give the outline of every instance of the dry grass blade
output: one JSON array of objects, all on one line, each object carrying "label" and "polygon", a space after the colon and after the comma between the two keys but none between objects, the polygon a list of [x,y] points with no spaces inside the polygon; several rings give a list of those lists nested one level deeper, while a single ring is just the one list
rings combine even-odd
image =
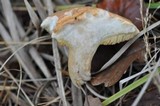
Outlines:
[{"label": "dry grass blade", "polygon": [[52,62],[54,61],[54,57],[50,55],[43,53],[41,53],[41,55],[43,58]]},{"label": "dry grass blade", "polygon": [[17,89],[17,87],[11,86],[0,86],[0,91],[5,90],[13,90]]},{"label": "dry grass blade", "polygon": [[[83,106],[82,95],[82,93],[80,89],[76,87],[75,86],[72,82],[71,91],[72,89],[72,102],[73,106]],[[77,99],[77,97],[78,97],[78,98]]]},{"label": "dry grass blade", "polygon": [[24,38],[26,34],[24,29],[23,28],[21,24],[18,20],[15,14],[14,13],[14,18],[17,30],[18,34],[21,38]]},{"label": "dry grass blade", "polygon": [[149,70],[153,70],[153,67],[149,67],[149,68],[147,67],[151,64],[152,60],[153,62],[159,52],[158,50],[154,55],[153,57],[152,55],[152,57],[146,64],[141,71],[135,74],[124,79],[120,80],[120,89],[122,89],[122,85],[127,82],[134,78],[136,78],[136,77],[141,75],[145,73],[151,71]]},{"label": "dry grass blade", "polygon": [[[34,79],[34,81],[36,81],[39,82],[37,81],[42,82],[51,81],[55,81],[56,79],[56,77],[51,77],[53,78],[46,78]],[[19,82],[24,83],[29,82],[33,82],[33,80],[32,79],[28,79],[18,80],[18,79],[15,81]],[[13,80],[9,80],[6,82],[11,83],[15,82]],[[5,81],[0,81],[0,84],[3,84],[4,82]],[[3,72],[4,72],[4,71],[3,70]],[[0,73],[0,75],[1,75],[1,74]]]},{"label": "dry grass blade", "polygon": [[[39,15],[41,19],[41,20],[45,19],[45,18],[47,15],[45,11],[44,7],[41,2],[40,0],[33,0],[34,3],[37,9]],[[47,1],[48,1],[49,0],[47,0]]]},{"label": "dry grass blade", "polygon": [[[21,106],[27,106],[29,105],[25,102],[27,101],[22,100],[24,99],[18,98],[18,102],[16,103]],[[15,94],[11,92],[9,93],[10,95],[10,97],[13,102],[16,102],[17,101],[16,98],[17,98]]]},{"label": "dry grass blade", "polygon": [[157,87],[160,94],[160,74],[158,73],[156,73],[155,77],[153,79],[154,83]]},{"label": "dry grass blade", "polygon": [[147,81],[138,95],[134,101],[132,105],[133,106],[137,106],[137,105],[145,92],[150,83],[151,83],[152,79],[157,71],[160,63],[160,57],[154,68],[149,77]]},{"label": "dry grass blade", "polygon": [[33,47],[32,46],[29,50],[29,52],[32,57],[39,67],[45,76],[46,78],[50,78],[52,76],[49,71],[46,65],[43,60],[40,56],[36,49]]},{"label": "dry grass blade", "polygon": [[10,0],[1,0],[2,6],[2,7],[4,11],[3,10],[6,19],[7,21],[8,26],[12,37],[14,39],[12,40],[19,41],[19,37],[17,31],[15,21],[13,19],[15,18],[14,15],[13,11],[11,7],[11,5],[9,1]]},{"label": "dry grass blade", "polygon": [[61,98],[59,96],[50,101],[46,103],[47,102],[40,103],[37,105],[44,106],[49,106],[54,103],[58,102]]},{"label": "dry grass blade", "polygon": [[[36,72],[32,64],[30,63],[32,63],[30,59],[29,61],[29,58],[27,54],[23,51],[23,56],[21,52],[21,55],[19,54],[20,52],[18,54],[16,48],[12,46],[10,46],[12,51],[14,52],[3,64],[0,68],[0,72],[1,71],[3,67],[10,59],[11,57],[15,55],[20,63],[21,63],[22,66],[31,79],[40,78],[40,77],[39,73]],[[7,42],[11,42],[11,39],[9,35],[3,25],[0,23],[0,32],[3,39]],[[35,83],[38,87],[39,84],[36,82]]]},{"label": "dry grass blade", "polygon": [[65,98],[65,93],[63,85],[63,82],[61,70],[62,70],[61,67],[60,59],[57,46],[57,41],[54,39],[52,39],[52,44],[54,57],[55,69],[57,77],[58,84],[59,86],[59,94],[63,102],[63,104],[64,106],[68,106],[70,104],[67,104],[66,97]]},{"label": "dry grass blade", "polygon": [[99,98],[101,99],[105,99],[104,100],[108,98],[106,97],[105,97],[99,94],[92,89],[89,84],[86,84],[87,89],[94,95]]},{"label": "dry grass blade", "polygon": [[37,29],[39,29],[40,23],[40,21],[37,15],[34,10],[33,10],[31,6],[27,0],[24,0],[26,7],[30,16],[31,20],[33,24],[36,28]]},{"label": "dry grass blade", "polygon": [[[8,74],[18,87],[19,87],[19,85],[15,78],[14,77],[6,67],[4,67],[5,72]],[[30,99],[22,88],[20,86],[19,90],[20,89],[22,93],[25,97],[28,102],[31,106],[34,106]]]},{"label": "dry grass blade", "polygon": [[[12,10],[10,2],[9,2],[5,0],[3,0],[2,3],[4,9],[4,13],[8,16],[5,17],[9,17],[11,13],[12,15],[13,16],[9,18],[11,18],[9,21],[10,21],[11,19],[12,23],[8,23],[8,25],[8,26],[11,31],[10,31],[12,36],[12,38],[11,38],[7,31],[6,31],[4,27],[0,22],[0,27],[2,39],[3,38],[7,44],[7,42],[12,42],[12,39],[13,38],[16,41],[20,40],[19,39],[19,37],[18,32],[20,29],[17,31],[15,28],[17,27],[18,29],[18,25],[20,27],[18,22],[17,24],[14,23],[18,21],[18,20]],[[4,68],[3,67],[10,59],[11,58],[15,55],[18,60],[22,66],[23,68],[29,76],[31,79],[40,78],[40,74],[36,72],[34,66],[33,66],[31,61],[29,57],[25,51],[23,51],[25,50],[21,48],[22,50],[18,52],[16,51],[18,51],[16,47],[11,45],[10,46],[10,47],[13,52],[13,53],[4,63],[0,69]],[[21,28],[21,32],[19,32],[19,35],[20,34],[25,33],[23,29],[24,28]],[[40,85],[36,82],[34,83],[38,86]],[[9,25],[12,24],[13,24],[13,25]],[[6,21],[8,22],[8,20]],[[14,27],[12,26],[14,25]],[[17,37],[14,37],[15,36]]]},{"label": "dry grass blade", "polygon": [[[59,95],[58,97],[57,97],[50,101],[46,103],[40,103],[38,104],[43,106],[45,106],[43,105],[48,106],[54,103],[59,101],[59,99],[61,99]],[[66,94],[67,95],[71,92],[67,91]]]},{"label": "dry grass blade", "polygon": [[[28,43],[28,41],[24,41],[16,42],[14,41],[5,43],[7,42],[4,41],[0,41],[0,45],[7,45],[5,44],[12,45],[23,45],[27,43]],[[30,45],[51,45],[53,43],[49,42],[34,42],[32,43],[28,44]],[[0,51],[5,50],[9,48],[4,48],[2,49],[2,47],[0,50],[2,50]]]},{"label": "dry grass blade", "polygon": [[51,0],[45,0],[43,1],[47,8],[48,13],[49,15],[53,14],[53,11],[55,7],[55,3],[54,5]]},{"label": "dry grass blade", "polygon": [[41,84],[41,88],[40,86],[36,91],[34,96],[33,99],[34,104],[37,105],[39,100],[40,96],[45,89],[49,82],[44,83],[42,86]]},{"label": "dry grass blade", "polygon": [[[11,5],[9,1],[4,0],[2,1],[3,9],[5,14],[4,14],[7,20],[8,26],[10,30],[10,33],[12,37],[12,39],[11,37],[10,39],[10,36],[5,29],[4,27],[3,29],[3,24],[1,27],[3,34],[1,35],[3,39],[7,42],[12,42],[12,40],[13,37],[14,42],[15,41],[19,41],[19,34],[24,34],[22,35],[23,37],[25,33],[23,29],[21,29],[17,30],[16,28],[20,27],[19,25],[21,24],[17,23],[15,23],[19,21],[18,20],[11,7]],[[29,76],[30,78],[35,79],[33,78],[38,78],[40,75],[36,72],[35,71],[34,66],[30,63],[32,63],[29,57],[25,51],[24,50],[23,48],[22,50],[17,53],[16,52],[16,56],[18,60],[22,65],[25,70]],[[14,53],[16,51],[16,47],[15,47],[12,45],[10,45],[11,48]],[[14,19],[18,21],[14,21],[13,21],[13,19]],[[20,32],[18,35],[18,31]]]}]

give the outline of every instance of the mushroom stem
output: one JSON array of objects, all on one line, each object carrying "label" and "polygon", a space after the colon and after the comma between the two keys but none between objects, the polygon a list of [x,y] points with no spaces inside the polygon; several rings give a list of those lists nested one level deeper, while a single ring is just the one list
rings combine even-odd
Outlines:
[{"label": "mushroom stem", "polygon": [[82,47],[72,48],[69,49],[69,58],[68,62],[69,74],[71,77],[72,82],[77,86],[81,87],[79,86],[81,85],[85,82],[90,80],[91,79],[91,75],[90,71],[91,67],[91,62],[94,55],[98,47],[99,46],[95,47],[96,46],[92,47],[85,47],[86,48],[88,49],[84,50],[83,51],[84,47]]}]

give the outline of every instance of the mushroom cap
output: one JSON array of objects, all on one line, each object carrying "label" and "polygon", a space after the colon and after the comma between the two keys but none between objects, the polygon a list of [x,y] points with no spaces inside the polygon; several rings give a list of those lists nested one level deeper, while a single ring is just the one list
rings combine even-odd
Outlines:
[{"label": "mushroom cap", "polygon": [[77,7],[79,8],[75,8],[62,11],[55,13],[44,20],[41,25],[44,28],[51,34],[52,34],[52,38],[55,38],[61,44],[66,45],[69,49],[69,60],[68,64],[69,68],[69,73],[71,78],[73,82],[76,86],[80,86],[82,84],[86,81],[90,80],[90,71],[91,63],[93,56],[95,53],[99,45],[110,45],[125,41],[130,39],[137,35],[139,31],[134,24],[129,21],[129,20],[117,15],[101,9],[92,7]]},{"label": "mushroom cap", "polygon": [[[99,27],[100,24],[101,27],[105,27],[103,29],[110,31],[111,34],[106,33],[107,37],[102,44],[106,45],[113,44],[114,44],[128,40],[136,35],[139,31],[133,23],[129,20],[116,14],[103,10],[99,8],[89,7],[80,7],[76,8],[73,8],[57,12],[52,15],[48,17],[42,22],[41,27],[46,29],[50,34],[58,35],[58,33],[59,33],[64,30],[64,26],[65,27],[68,25],[73,25],[77,23],[80,23],[90,18],[90,19],[94,17],[96,18],[91,21],[96,21],[96,19],[100,18],[101,22],[100,20],[99,25],[93,26],[94,27]],[[115,34],[115,33],[112,32],[116,32],[115,28],[111,28],[114,27],[115,27],[116,25],[118,29],[123,29],[125,28],[127,30],[122,30],[118,32]],[[117,26],[117,20],[118,21],[119,21],[118,23],[122,22],[125,27]],[[104,18],[106,21],[107,22],[103,22]],[[129,34],[132,33],[135,32],[136,34]],[[117,37],[117,33],[120,35],[118,36]],[[85,24],[84,22],[84,26],[85,28]],[[94,30],[94,29],[95,28],[91,29]],[[111,38],[111,39],[108,38],[112,37]],[[56,32],[57,34],[55,34]],[[115,35],[114,37],[114,33]],[[101,23],[102,22],[104,23]],[[104,25],[105,24],[107,25]],[[128,27],[129,26],[131,27]]]}]

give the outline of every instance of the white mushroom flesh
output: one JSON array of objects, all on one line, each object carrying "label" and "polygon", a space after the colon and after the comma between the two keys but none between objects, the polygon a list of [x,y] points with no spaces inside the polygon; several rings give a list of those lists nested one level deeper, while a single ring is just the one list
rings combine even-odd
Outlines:
[{"label": "white mushroom flesh", "polygon": [[[84,19],[75,23],[65,25],[59,32],[55,33],[53,32],[55,24],[59,18],[55,18],[56,16],[48,18],[46,18],[43,22],[41,26],[51,33],[52,31],[52,37],[53,38],[57,39],[57,41],[61,44],[68,46],[69,50],[69,59],[68,63],[69,69],[69,73],[73,82],[76,86],[79,86],[85,82],[90,80],[91,76],[90,72],[92,59],[99,45],[110,45],[118,43],[129,39],[133,37],[139,32],[137,28],[131,22],[127,21],[123,21],[123,17],[122,19],[115,17],[111,17],[109,13],[109,12],[99,9],[98,10],[98,14],[96,15],[92,15],[91,13],[87,13],[87,12],[83,14]],[[67,15],[72,15],[71,12],[68,12]],[[53,20],[49,23],[48,24],[48,20]]]}]

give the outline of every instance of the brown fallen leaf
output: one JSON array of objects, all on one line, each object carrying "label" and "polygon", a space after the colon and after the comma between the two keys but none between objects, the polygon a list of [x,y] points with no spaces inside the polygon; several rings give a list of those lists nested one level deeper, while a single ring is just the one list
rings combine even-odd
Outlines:
[{"label": "brown fallen leaf", "polygon": [[[138,28],[139,29],[141,30],[142,28],[142,24],[140,12],[140,0],[100,0],[97,4],[96,6],[99,8],[101,8],[117,14],[118,14],[131,20]],[[143,13],[145,13],[145,7],[143,7],[143,11],[144,9]]]},{"label": "brown fallen leaf", "polygon": [[88,95],[85,99],[85,101],[84,106],[102,106],[101,102],[99,98],[95,98],[90,95]]},{"label": "brown fallen leaf", "polygon": [[144,56],[145,52],[145,42],[144,44],[143,40],[139,40],[137,41],[125,52],[121,58],[110,67],[105,70],[102,72],[92,77],[91,83],[94,85],[98,85],[104,83],[106,88],[107,87],[114,85],[117,81],[119,81],[122,76],[128,68],[132,63],[132,62],[136,61],[140,62],[144,62],[145,58]]}]

